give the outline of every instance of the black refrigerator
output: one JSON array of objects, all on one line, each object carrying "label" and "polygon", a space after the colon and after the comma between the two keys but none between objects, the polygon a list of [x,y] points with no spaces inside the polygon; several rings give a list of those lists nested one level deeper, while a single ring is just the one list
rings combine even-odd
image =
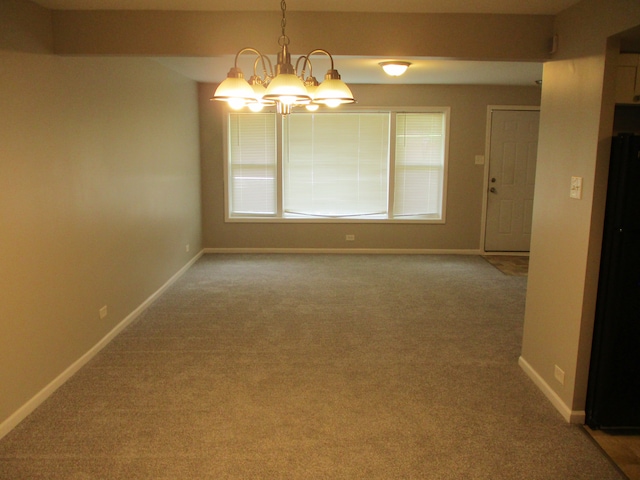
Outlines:
[{"label": "black refrigerator", "polygon": [[621,134],[613,138],[611,156],[596,312],[586,408],[586,422],[591,428],[623,432],[640,430],[640,135]]}]

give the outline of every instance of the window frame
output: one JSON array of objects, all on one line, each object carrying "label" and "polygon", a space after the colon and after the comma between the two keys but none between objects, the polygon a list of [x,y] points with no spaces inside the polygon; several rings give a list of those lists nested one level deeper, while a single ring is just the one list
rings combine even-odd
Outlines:
[{"label": "window frame", "polygon": [[[326,113],[390,113],[389,140],[389,160],[388,171],[389,179],[387,212],[385,217],[316,217],[285,214],[283,206],[283,179],[284,175],[283,154],[283,120],[279,115],[275,115],[276,131],[276,213],[272,215],[249,214],[245,215],[235,214],[231,216],[230,207],[231,184],[229,158],[229,121],[230,115],[243,112],[229,111],[223,113],[224,195],[225,223],[329,223],[333,224],[344,223],[432,224],[446,224],[446,218],[450,133],[450,118],[451,108],[447,106],[401,107],[374,107],[342,106],[339,111],[330,111]],[[444,146],[442,172],[442,201],[440,218],[429,218],[425,216],[405,216],[393,217],[393,207],[395,191],[395,180],[396,130],[396,117],[397,113],[440,113],[444,115]],[[312,112],[319,115],[324,112]]]}]

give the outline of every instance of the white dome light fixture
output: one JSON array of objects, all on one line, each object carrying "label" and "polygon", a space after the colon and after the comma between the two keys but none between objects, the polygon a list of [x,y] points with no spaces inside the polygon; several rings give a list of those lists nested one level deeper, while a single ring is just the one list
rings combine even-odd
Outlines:
[{"label": "white dome light fixture", "polygon": [[405,73],[408,68],[411,64],[411,62],[403,61],[386,61],[384,62],[380,62],[379,64],[388,75],[393,76],[399,76]]},{"label": "white dome light fixture", "polygon": [[[252,48],[244,48],[236,54],[235,61],[226,78],[217,88],[211,100],[227,102],[232,108],[237,109],[247,106],[253,111],[259,111],[264,106],[276,106],[277,112],[283,115],[291,113],[293,107],[305,106],[310,110],[316,110],[321,104],[331,107],[356,102],[349,88],[342,80],[338,72],[334,67],[333,57],[326,50],[316,49],[304,56],[299,57],[294,68],[292,64],[289,49],[290,38],[285,35],[286,17],[286,1],[281,1],[282,18],[281,25],[282,33],[278,41],[281,50],[278,55],[275,71],[269,58]],[[320,83],[314,78],[310,56],[322,53],[330,58],[330,68],[325,76],[324,81]],[[254,53],[257,57],[254,62],[253,75],[247,83],[243,74],[238,65],[240,55],[247,52]],[[256,74],[261,64],[263,76]],[[305,80],[305,71],[308,67],[310,75]],[[301,63],[301,73],[298,75],[298,67]]]}]

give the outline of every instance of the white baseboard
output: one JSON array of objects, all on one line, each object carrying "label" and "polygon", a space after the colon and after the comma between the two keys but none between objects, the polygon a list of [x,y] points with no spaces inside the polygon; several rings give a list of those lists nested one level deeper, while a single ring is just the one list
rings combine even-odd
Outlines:
[{"label": "white baseboard", "polygon": [[477,249],[377,249],[355,248],[204,248],[203,253],[284,253],[289,254],[293,253],[312,254],[402,254],[406,255],[419,254],[445,254],[468,255],[479,255],[482,253]]},{"label": "white baseboard", "polygon": [[581,411],[571,410],[548,384],[533,368],[521,355],[518,361],[519,365],[542,392],[568,423],[577,424],[585,424],[586,415],[585,411]]},{"label": "white baseboard", "polygon": [[22,406],[4,421],[0,425],[0,440],[6,435],[39,406],[61,386],[87,363],[125,328],[130,324],[142,313],[169,287],[179,278],[203,255],[202,251],[195,256],[156,291],[139,306],[118,324],[95,345]]}]

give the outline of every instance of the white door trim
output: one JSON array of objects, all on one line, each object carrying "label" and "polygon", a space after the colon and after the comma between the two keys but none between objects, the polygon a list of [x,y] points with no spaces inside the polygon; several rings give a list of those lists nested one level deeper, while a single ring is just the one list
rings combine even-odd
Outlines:
[{"label": "white door trim", "polygon": [[493,255],[499,254],[502,255],[528,255],[521,252],[498,252],[492,251],[488,253],[485,249],[485,241],[487,214],[489,175],[489,167],[491,136],[492,113],[495,111],[540,111],[540,106],[506,105],[489,105],[487,108],[486,127],[485,142],[485,150],[484,154],[485,158],[483,180],[482,216],[481,221],[480,244],[480,251],[484,254],[489,253]]}]

